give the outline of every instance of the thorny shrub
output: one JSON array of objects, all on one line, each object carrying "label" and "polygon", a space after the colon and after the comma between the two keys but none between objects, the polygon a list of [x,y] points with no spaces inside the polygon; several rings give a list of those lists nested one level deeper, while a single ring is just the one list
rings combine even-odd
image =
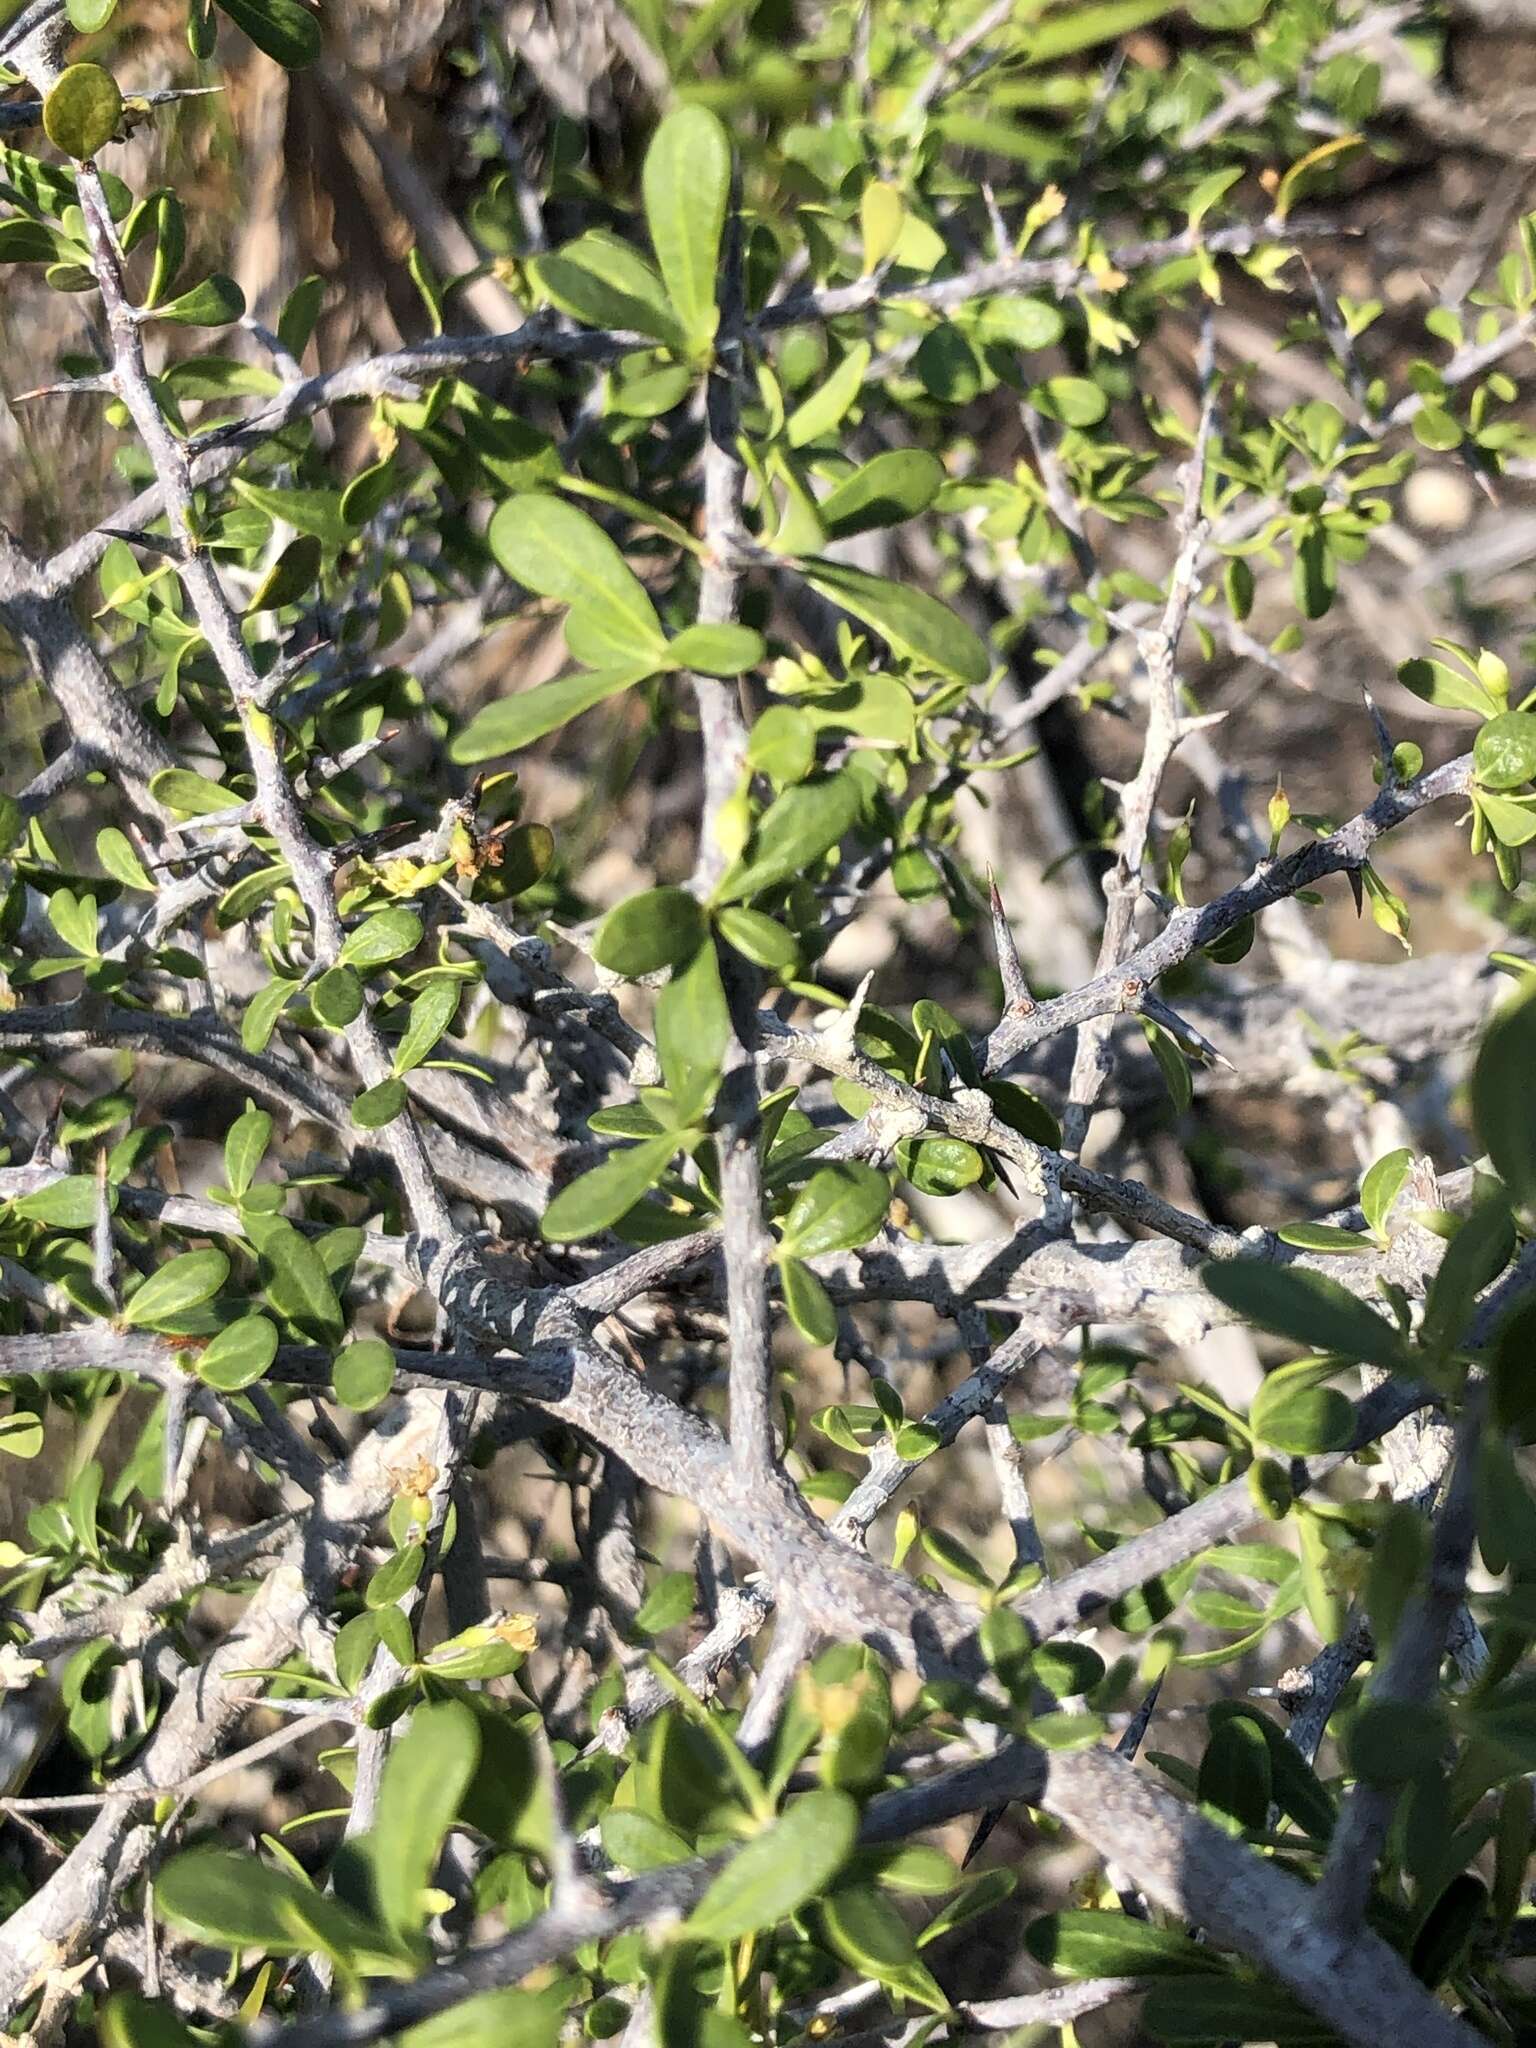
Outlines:
[{"label": "thorny shrub", "polygon": [[[1384,78],[1436,79],[1446,25],[1429,9],[1255,0],[997,6],[635,0],[589,121],[547,101],[495,5],[449,16],[442,62],[479,93],[463,277],[411,253],[418,340],[324,362],[321,279],[293,280],[270,330],[195,252],[211,233],[191,191],[132,186],[113,169],[223,63],[336,66],[347,29],[294,0],[192,0],[184,41],[107,0],[29,0],[1,32],[0,258],[39,334],[47,290],[80,296],[70,346],[31,365],[38,395],[109,437],[118,502],[49,560],[0,531],[10,703],[51,703],[41,759],[8,748],[0,810],[0,1356],[16,1519],[3,1538],[6,1819],[0,2009],[30,2040],[93,2024],[110,2048],[285,2037],[299,2048],[654,2037],[666,2047],[1060,2030],[1133,1999],[1156,2041],[1514,2042],[1529,2031],[1536,1511],[1520,1453],[1536,1436],[1536,1009],[1519,872],[1536,827],[1536,729],[1517,655],[1443,638],[1348,697],[1350,807],[1328,816],[1245,793],[1199,691],[1220,656],[1274,692],[1395,537],[1416,463],[1453,459],[1492,493],[1536,453],[1513,369],[1536,320],[1536,216],[1515,219],[1404,348],[1401,319],[1331,281],[1351,180],[1395,146]],[[1392,856],[1435,805],[1459,815],[1509,932],[1440,1036],[1452,970],[1380,970],[1366,1028],[1313,1031],[1300,1065],[1378,1133],[1355,1193],[1325,1202],[1321,1155],[1289,1162],[1301,1213],[1246,1227],[1136,1130],[1196,1138],[1224,1067],[1262,1058],[1266,989],[1319,1007],[1338,972],[1322,919],[1346,888],[1394,940],[1411,936]],[[1050,706],[1134,737],[1120,767],[1081,790],[1071,865],[1105,885],[1087,973],[1052,987],[1014,891],[1049,907],[1053,877],[982,873],[967,821],[1023,802]],[[1234,289],[1312,366],[1311,394],[1281,407],[1220,322]],[[687,853],[658,801],[619,900],[590,875],[636,777],[689,798]],[[1426,1006],[1439,1135],[1380,1118]],[[499,687],[470,709],[453,665],[476,644],[502,647]],[[1245,1329],[1246,1381],[1210,1382],[1208,1335]],[[860,980],[835,949],[862,919],[893,949]],[[539,805],[555,748],[596,823]],[[519,1493],[538,1473],[571,1505],[549,1536]],[[266,1762],[299,1754],[301,1795],[274,1813]],[[493,331],[465,309],[490,280],[520,323]],[[1390,707],[1418,700],[1423,746],[1393,734]],[[134,90],[148,35],[168,89]],[[912,918],[944,975],[913,975]]]}]

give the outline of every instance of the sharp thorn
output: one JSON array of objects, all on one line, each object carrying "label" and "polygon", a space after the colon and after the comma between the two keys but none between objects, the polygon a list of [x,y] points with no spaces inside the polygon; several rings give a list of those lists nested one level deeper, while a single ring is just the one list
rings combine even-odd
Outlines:
[{"label": "sharp thorn", "polygon": [[1005,1009],[1020,1014],[1028,1014],[1036,1007],[1010,927],[994,875],[989,868],[988,875],[990,905],[996,954],[1003,985]]}]

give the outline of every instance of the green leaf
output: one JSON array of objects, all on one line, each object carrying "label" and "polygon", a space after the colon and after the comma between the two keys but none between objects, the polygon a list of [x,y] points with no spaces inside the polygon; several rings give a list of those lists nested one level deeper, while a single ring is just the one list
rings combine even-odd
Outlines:
[{"label": "green leaf", "polygon": [[1360,1255],[1373,1250],[1373,1241],[1363,1234],[1320,1223],[1305,1221],[1281,1226],[1276,1233],[1281,1241],[1296,1248],[1327,1255]]},{"label": "green leaf", "polygon": [[942,1198],[953,1196],[976,1184],[984,1175],[986,1164],[979,1149],[961,1140],[940,1136],[912,1140],[904,1139],[897,1144],[894,1155],[899,1170],[918,1192]]},{"label": "green leaf", "polygon": [[1034,387],[1029,394],[1031,402],[1046,417],[1071,427],[1083,428],[1098,424],[1108,413],[1109,401],[1102,387],[1087,378],[1060,374]]},{"label": "green leaf", "polygon": [[664,117],[648,149],[642,173],[642,190],[647,223],[667,292],[694,352],[702,353],[713,339],[718,321],[716,299],[722,235],[731,182],[731,146],[720,120],[705,108],[691,104]]},{"label": "green leaf", "polygon": [[691,1614],[694,1602],[694,1581],[692,1573],[680,1570],[665,1574],[651,1589],[635,1614],[635,1624],[644,1634],[655,1635],[680,1624]]},{"label": "green leaf", "polygon": [[659,667],[665,664],[665,639],[652,601],[609,536],[585,513],[563,499],[544,493],[529,493],[506,500],[493,516],[486,536],[493,555],[508,575],[535,593],[567,604],[580,624],[581,658],[630,665],[646,660]]},{"label": "green leaf", "polygon": [[182,325],[208,327],[231,324],[241,319],[246,311],[244,295],[235,281],[226,275],[214,273],[184,293],[154,309],[154,318]]},{"label": "green leaf", "polygon": [[1357,1776],[1381,1784],[1404,1784],[1438,1763],[1448,1740],[1448,1725],[1439,1706],[1400,1700],[1368,1700],[1349,1723],[1345,1744],[1351,1767]]},{"label": "green leaf", "polygon": [[734,902],[800,877],[838,843],[857,820],[862,804],[859,785],[852,776],[844,772],[800,783],[784,791],[764,813],[753,836],[748,860],[727,872],[717,893],[717,901]]},{"label": "green leaf", "polygon": [[45,1434],[41,1419],[31,1411],[18,1410],[0,1419],[0,1454],[28,1461],[36,1457],[43,1448]]},{"label": "green leaf", "polygon": [[396,1604],[412,1591],[420,1579],[425,1561],[425,1548],[419,1543],[414,1543],[404,1549],[398,1550],[381,1565],[370,1580],[364,1596],[367,1608],[378,1611]]},{"label": "green leaf", "polygon": [[1339,1390],[1319,1383],[1321,1378],[1337,1369],[1334,1360],[1305,1361],[1270,1372],[1254,1397],[1249,1420],[1259,1440],[1292,1455],[1305,1456],[1343,1448],[1350,1442],[1355,1423],[1353,1403]]},{"label": "green leaf", "polygon": [[1374,1535],[1364,1596],[1374,1643],[1384,1651],[1394,1636],[1410,1596],[1423,1580],[1428,1561],[1428,1535],[1426,1522],[1416,1508],[1404,1502],[1392,1505]]},{"label": "green leaf", "polygon": [[117,0],[67,0],[66,13],[71,26],[80,34],[91,34],[97,32],[106,25],[115,10]]},{"label": "green leaf", "polygon": [[979,687],[991,671],[991,656],[978,636],[938,599],[909,583],[899,583],[820,556],[806,556],[799,561],[805,579],[824,596],[881,634],[893,649],[938,672]]},{"label": "green leaf", "polygon": [[883,451],[853,473],[817,509],[827,536],[837,538],[898,524],[917,516],[933,502],[945,482],[946,472],[937,458],[920,449]]},{"label": "green leaf", "polygon": [[1536,985],[1497,1012],[1484,1034],[1473,1071],[1471,1090],[1473,1118],[1480,1141],[1517,1204],[1524,1208],[1536,1203]]},{"label": "green leaf", "polygon": [[[9,1206],[10,1215],[54,1228],[69,1230],[90,1228],[95,1222],[98,1205],[97,1183],[93,1175],[67,1175],[15,1200]],[[110,1204],[115,1205],[115,1190],[109,1190]]]},{"label": "green leaf", "polygon": [[419,1066],[428,1056],[450,1027],[457,1012],[464,984],[456,975],[444,975],[430,978],[412,1003],[406,1028],[396,1047],[393,1062],[394,1075],[401,1076]]},{"label": "green leaf", "polygon": [[319,18],[297,0],[218,0],[218,4],[258,49],[288,70],[303,68],[315,62],[321,54],[322,43]]},{"label": "green leaf", "polygon": [[312,1244],[288,1220],[254,1211],[243,1212],[244,1228],[267,1269],[266,1295],[274,1308],[320,1342],[336,1342],[344,1323],[341,1307],[321,1257]]},{"label": "green leaf", "polygon": [[151,308],[162,299],[175,281],[186,256],[187,236],[185,211],[173,192],[163,190],[151,201],[155,249],[153,269],[144,299],[145,306]]},{"label": "green leaf", "polygon": [[377,1406],[389,1393],[394,1381],[395,1361],[389,1346],[380,1339],[364,1339],[350,1344],[337,1354],[332,1367],[332,1386],[337,1399],[344,1406],[356,1412],[364,1412]]},{"label": "green leaf", "polygon": [[1371,1231],[1379,1238],[1384,1238],[1387,1220],[1411,1171],[1413,1154],[1404,1146],[1386,1154],[1372,1165],[1361,1182],[1360,1206]]},{"label": "green leaf", "polygon": [[247,1192],[270,1143],[273,1127],[272,1116],[248,1102],[245,1110],[231,1125],[226,1135],[224,1147],[225,1184],[238,1201]]},{"label": "green leaf", "polygon": [[1252,1259],[1207,1264],[1202,1270],[1203,1283],[1215,1298],[1253,1324],[1319,1351],[1336,1352],[1350,1359],[1398,1370],[1405,1362],[1404,1346],[1393,1327],[1340,1284],[1327,1277],[1296,1267],[1279,1267]]},{"label": "green leaf", "polygon": [[346,935],[339,955],[343,962],[365,970],[390,963],[411,953],[420,943],[423,929],[420,916],[403,905],[395,905],[375,913]]},{"label": "green leaf", "polygon": [[636,1873],[687,1861],[693,1853],[685,1839],[655,1816],[634,1808],[610,1806],[602,1817],[599,1829],[604,1850],[612,1862]]},{"label": "green leaf", "polygon": [[396,2048],[556,2048],[571,1995],[568,1979],[537,1992],[521,1987],[485,1991],[455,2004],[394,2036]]},{"label": "green leaf", "polygon": [[250,599],[245,611],[250,615],[299,603],[309,595],[319,579],[323,556],[322,538],[310,530],[302,533],[282,551]]},{"label": "green leaf", "polygon": [[1410,693],[1439,708],[1472,710],[1487,719],[1501,713],[1502,706],[1482,683],[1446,663],[1424,658],[1415,658],[1400,664],[1397,671],[1399,679]]},{"label": "green leaf", "polygon": [[277,323],[277,332],[284,348],[297,359],[302,357],[312,337],[324,299],[325,283],[319,275],[311,274],[302,280],[287,297]]},{"label": "green leaf", "polygon": [[97,834],[95,845],[98,860],[109,875],[126,886],[153,892],[158,886],[146,870],[125,834],[116,827],[107,827]]},{"label": "green leaf", "polygon": [[754,722],[748,736],[747,760],[752,769],[768,776],[780,787],[804,780],[814,767],[816,755],[816,730],[812,718],[803,710],[795,706],[781,704],[769,706]]},{"label": "green leaf", "polygon": [[692,958],[702,945],[708,931],[700,904],[688,891],[674,886],[647,891],[616,906],[601,922],[592,942],[592,955],[599,965],[628,979],[636,979],[665,967],[679,966]]},{"label": "green leaf", "polygon": [[1497,1426],[1524,1445],[1536,1441],[1536,1299],[1526,1299],[1506,1314],[1495,1333],[1489,1370],[1492,1392],[1492,1411]]},{"label": "green leaf", "polygon": [[0,263],[53,263],[68,245],[42,222],[17,216],[0,221]]},{"label": "green leaf", "polygon": [[913,1933],[895,1905],[869,1885],[847,1885],[834,1891],[822,1901],[819,1917],[824,1938],[835,1953],[859,1975],[875,1977],[899,1996],[912,1998],[942,2012],[950,2003],[925,1966],[917,1960]]},{"label": "green leaf", "polygon": [[404,1974],[399,1959],[379,1954],[379,1943],[370,1925],[338,1900],[322,1894],[295,1872],[275,1868],[248,1851],[208,1844],[194,1847],[172,1858],[159,1872],[154,1883],[154,1908],[161,1919],[214,1945],[236,1951],[248,1948],[275,1955],[300,1954],[321,1946],[357,1961],[383,1962],[392,1974]]},{"label": "green leaf", "polygon": [[242,1047],[249,1053],[262,1052],[271,1039],[277,1020],[283,1009],[298,991],[299,982],[275,978],[256,994],[247,1005],[241,1021],[240,1035]]},{"label": "green leaf", "polygon": [[1087,1645],[1065,1641],[1051,1641],[1040,1645],[1032,1654],[1033,1675],[1058,1699],[1072,1698],[1090,1692],[1106,1676],[1106,1667],[1101,1656]]},{"label": "green leaf", "polygon": [[611,1227],[629,1211],[660,1178],[680,1144],[676,1133],[666,1132],[613,1153],[601,1164],[567,1185],[553,1198],[539,1226],[545,1239],[552,1242],[575,1242]]},{"label": "green leaf", "polygon": [[1510,798],[1479,788],[1474,792],[1473,803],[1495,839],[1505,847],[1518,847],[1528,844],[1536,835],[1536,811],[1527,800]]},{"label": "green leaf", "polygon": [[1220,1955],[1199,1946],[1183,1933],[1113,1911],[1067,1910],[1038,1918],[1025,1930],[1024,1945],[1035,1960],[1071,1980],[1120,1975],[1151,1976],[1220,1972],[1225,1967]]},{"label": "green leaf", "polygon": [[309,992],[310,1006],[321,1023],[334,1030],[343,1030],[357,1018],[364,1006],[363,982],[351,966],[339,965],[327,970],[312,986]]},{"label": "green leaf", "polygon": [[1249,1717],[1233,1715],[1216,1722],[1202,1757],[1198,1775],[1197,1794],[1201,1805],[1212,1807],[1248,1830],[1263,1831],[1267,1825],[1272,1790],[1269,1746],[1261,1728]]},{"label": "green leaf", "polygon": [[669,301],[662,280],[653,267],[628,243],[611,231],[595,228],[551,254],[540,256],[528,267],[535,282],[559,309],[591,327],[646,334],[680,353],[688,354],[691,345],[688,331]]},{"label": "green leaf", "polygon": [[750,1840],[713,1881],[683,1927],[689,1938],[726,1945],[760,1929],[771,1928],[810,1900],[823,1896],[853,1849],[859,1812],[850,1795],[834,1789],[817,1789],[793,1800],[774,1826]]},{"label": "green leaf", "polygon": [[1479,1199],[1451,1238],[1428,1290],[1419,1341],[1432,1350],[1452,1349],[1462,1340],[1478,1295],[1502,1272],[1514,1249],[1515,1231],[1508,1201],[1499,1190],[1490,1198]]},{"label": "green leaf", "polygon": [[782,974],[793,967],[798,956],[798,946],[793,934],[776,920],[762,913],[739,907],[728,907],[718,912],[717,927],[721,938],[754,964],[771,973]]},{"label": "green leaf", "polygon": [[449,758],[458,764],[472,764],[525,747],[599,703],[629,689],[662,664],[660,659],[624,667],[580,672],[498,700],[483,707],[449,746]]},{"label": "green leaf", "polygon": [[115,134],[122,118],[123,104],[120,90],[112,75],[94,63],[77,63],[63,70],[43,101],[43,126],[50,142],[76,160],[90,160]]},{"label": "green leaf", "polygon": [[1536,715],[1520,711],[1508,711],[1488,720],[1477,733],[1473,747],[1474,765],[1479,782],[1487,788],[1499,791],[1513,789],[1536,778]]},{"label": "green leaf", "polygon": [[272,519],[293,526],[298,532],[331,548],[344,548],[355,538],[356,529],[344,518],[341,509],[341,492],[327,489],[288,487],[282,488],[253,483],[238,477],[231,481],[238,494]]},{"label": "green leaf", "polygon": [[766,657],[766,645],[761,634],[750,628],[735,624],[701,625],[685,629],[673,639],[668,650],[671,665],[715,677],[732,678],[760,666]]},{"label": "green leaf", "polygon": [[473,1777],[480,1753],[479,1723],[473,1710],[462,1701],[443,1701],[418,1707],[405,1733],[395,1738],[384,1767],[373,1834],[371,1863],[377,1900],[385,1924],[399,1935],[414,1935],[424,1924],[430,1908],[424,1894],[434,1872],[443,1840]]},{"label": "green leaf", "polygon": [[784,1254],[804,1259],[855,1248],[867,1242],[883,1222],[890,1199],[890,1186],[885,1174],[859,1161],[844,1161],[821,1168],[801,1190],[783,1222],[781,1248]]},{"label": "green leaf", "polygon": [[270,1319],[254,1313],[243,1317],[219,1332],[193,1360],[194,1371],[201,1381],[221,1392],[236,1392],[260,1379],[272,1363],[278,1348],[278,1332]]},{"label": "green leaf", "polygon": [[227,1254],[213,1247],[177,1255],[159,1266],[135,1292],[123,1310],[122,1322],[129,1327],[153,1328],[164,1325],[215,1296],[230,1273]]},{"label": "green leaf", "polygon": [[791,448],[798,449],[820,439],[837,427],[857,399],[872,358],[871,345],[861,341],[851,346],[827,379],[795,409],[786,422],[785,436]]},{"label": "green leaf", "polygon": [[1339,2037],[1280,1987],[1255,1980],[1212,1977],[1157,1983],[1142,2006],[1141,2025],[1157,2041],[1197,2048],[1210,2048],[1210,2044],[1240,2039],[1274,2044],[1274,2048],[1333,2048]]},{"label": "green leaf", "polygon": [[185,816],[212,814],[238,807],[243,801],[236,793],[224,786],[189,770],[173,768],[160,771],[150,780],[150,794],[164,807]]},{"label": "green leaf", "polygon": [[712,1103],[730,1037],[730,1020],[715,947],[709,942],[699,944],[687,964],[677,968],[656,1003],[655,1036],[662,1072],[678,1124],[693,1123]]},{"label": "green leaf", "polygon": [[798,1258],[783,1256],[779,1262],[779,1277],[785,1308],[795,1326],[810,1343],[829,1347],[837,1340],[838,1320],[835,1306],[818,1277]]},{"label": "green leaf", "polygon": [[397,1078],[389,1078],[359,1093],[352,1102],[351,1122],[360,1129],[382,1128],[397,1118],[406,1107],[407,1093],[404,1082]]}]

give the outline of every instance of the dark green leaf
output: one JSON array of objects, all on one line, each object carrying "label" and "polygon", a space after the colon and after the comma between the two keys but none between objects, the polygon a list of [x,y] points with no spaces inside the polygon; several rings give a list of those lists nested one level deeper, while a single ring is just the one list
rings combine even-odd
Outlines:
[{"label": "dark green leaf", "polygon": [[713,1881],[685,1924],[688,1937],[726,1945],[758,1930],[772,1927],[809,1900],[823,1896],[852,1850],[858,1826],[858,1808],[846,1792],[820,1788],[795,1799],[771,1828],[750,1840]]},{"label": "dark green leaf", "polygon": [[1182,1975],[1223,1969],[1220,1956],[1200,1947],[1181,1932],[1112,1911],[1067,1910],[1034,1920],[1025,1932],[1025,1945],[1031,1956],[1059,1974],[1074,1979],[1121,1975]]},{"label": "dark green leaf", "polygon": [[352,1124],[363,1129],[382,1128],[396,1119],[406,1107],[407,1091],[403,1081],[392,1077],[359,1093],[353,1100],[351,1114]]},{"label": "dark green leaf", "polygon": [[404,1734],[395,1738],[385,1763],[372,1835],[372,1869],[379,1908],[386,1925],[400,1935],[414,1934],[424,1923],[429,1909],[423,1895],[435,1868],[445,1834],[458,1814],[461,1800],[474,1775],[481,1745],[476,1714],[461,1701],[443,1701],[418,1708]]},{"label": "dark green leaf", "polygon": [[738,901],[801,876],[846,834],[858,817],[862,802],[857,782],[846,772],[790,786],[773,802],[760,820],[746,861],[728,872],[717,895],[722,902]]},{"label": "dark green leaf", "polygon": [[445,975],[430,979],[412,1003],[406,1028],[395,1050],[393,1065],[395,1076],[401,1076],[417,1067],[426,1059],[450,1026],[457,1012],[464,985],[457,976]]},{"label": "dark green leaf", "polygon": [[333,1030],[342,1030],[353,1022],[363,1009],[364,993],[360,976],[349,966],[339,965],[326,971],[312,986],[309,992],[310,1005],[319,1021]]},{"label": "dark green leaf", "polygon": [[885,1174],[859,1161],[833,1163],[818,1170],[801,1190],[783,1221],[781,1249],[785,1254],[804,1259],[853,1248],[866,1243],[883,1221],[890,1199],[890,1186]]},{"label": "dark green leaf", "polygon": [[678,1149],[677,1135],[669,1132],[614,1152],[602,1163],[560,1190],[549,1205],[540,1226],[542,1235],[551,1242],[575,1242],[615,1225],[656,1183]]},{"label": "dark green leaf", "polygon": [[676,968],[656,1004],[655,1039],[663,1076],[678,1124],[693,1123],[712,1103],[730,1036],[730,1021],[715,946],[706,939],[685,964]]},{"label": "dark green leaf", "polygon": [[881,634],[893,649],[938,672],[977,686],[985,682],[991,670],[991,656],[977,635],[940,601],[913,584],[896,582],[820,556],[808,556],[799,565],[808,582],[830,600]]},{"label": "dark green leaf", "polygon": [[299,603],[311,594],[319,578],[323,555],[322,539],[313,532],[302,532],[276,559],[245,608],[250,615]]},{"label": "dark green leaf", "polygon": [[177,1255],[157,1268],[133,1294],[123,1311],[122,1321],[130,1327],[159,1328],[212,1298],[222,1286],[229,1273],[229,1260],[221,1250],[210,1248]]},{"label": "dark green leaf", "polygon": [[341,961],[365,970],[394,961],[412,952],[420,942],[423,930],[420,916],[401,905],[395,905],[375,913],[346,935],[341,950]]},{"label": "dark green leaf", "polygon": [[240,806],[241,798],[228,788],[191,771],[173,768],[160,771],[150,780],[150,794],[166,808],[185,816],[217,813]]},{"label": "dark green leaf", "polygon": [[779,1277],[785,1308],[795,1326],[810,1343],[830,1347],[837,1339],[838,1321],[835,1307],[818,1277],[798,1258],[786,1256],[779,1261]]},{"label": "dark green leaf", "polygon": [[261,51],[286,69],[298,69],[314,63],[321,53],[321,32],[318,18],[298,0],[217,0],[222,9]]},{"label": "dark green leaf", "polygon": [[659,663],[645,662],[627,667],[580,672],[495,701],[483,707],[449,746],[449,756],[456,763],[472,764],[525,747],[603,701],[633,687]]},{"label": "dark green leaf", "polygon": [[1142,2007],[1142,2025],[1156,2040],[1191,2048],[1207,2048],[1232,2040],[1264,2041],[1278,2048],[1333,2048],[1339,2037],[1279,1987],[1249,1980],[1208,1977],[1186,1981],[1163,1981],[1153,1987]]},{"label": "dark green leaf", "polygon": [[551,254],[538,257],[530,267],[533,278],[555,305],[589,327],[645,334],[683,353],[689,349],[688,332],[669,301],[659,274],[631,245],[607,229],[593,229]]},{"label": "dark green leaf", "polygon": [[1497,1013],[1485,1032],[1472,1077],[1472,1108],[1478,1136],[1517,1203],[1524,1208],[1536,1204],[1536,1098],[1533,1094],[1533,1078],[1536,1074],[1536,988],[1534,984]]},{"label": "dark green leaf", "polygon": [[1253,1259],[1207,1264],[1202,1270],[1203,1282],[1216,1299],[1255,1325],[1313,1348],[1391,1369],[1402,1367],[1406,1354],[1394,1328],[1336,1281],[1298,1267],[1279,1267]]},{"label": "dark green leaf", "polygon": [[238,477],[233,480],[235,489],[243,498],[273,519],[295,527],[300,533],[330,548],[344,548],[355,536],[355,529],[344,517],[341,510],[341,492],[334,490],[292,487],[282,488],[257,484]]},{"label": "dark green leaf", "polygon": [[251,1212],[244,1215],[246,1232],[262,1259],[267,1272],[266,1293],[273,1307],[319,1341],[336,1341],[343,1323],[341,1308],[322,1259],[312,1244],[287,1219]]},{"label": "dark green leaf", "polygon": [[602,921],[592,942],[593,958],[609,971],[633,980],[663,968],[683,965],[699,951],[708,932],[702,910],[696,898],[683,888],[665,887],[642,893],[616,906]]},{"label": "dark green leaf", "polygon": [[184,325],[204,327],[228,325],[241,319],[246,309],[244,295],[234,280],[225,275],[215,273],[179,296],[155,308],[154,318]]},{"label": "dark green leaf", "polygon": [[945,470],[938,460],[921,449],[889,450],[871,459],[847,478],[818,508],[823,527],[830,538],[842,538],[872,529],[894,525],[915,517],[932,503],[945,481]]}]

